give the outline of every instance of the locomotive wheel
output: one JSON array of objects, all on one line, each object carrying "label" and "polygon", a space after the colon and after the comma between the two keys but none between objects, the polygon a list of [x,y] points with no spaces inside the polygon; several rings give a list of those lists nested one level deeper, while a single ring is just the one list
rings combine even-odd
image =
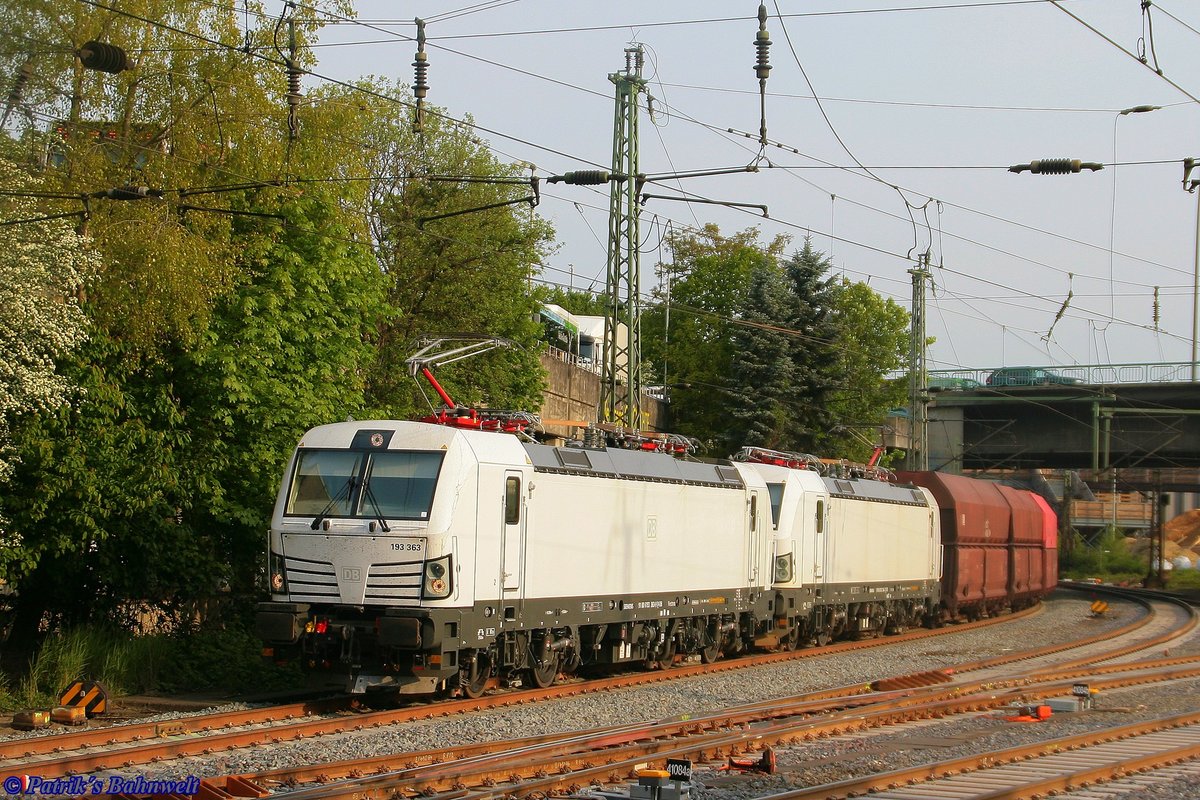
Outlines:
[{"label": "locomotive wheel", "polygon": [[545,689],[554,684],[557,676],[558,670],[557,658],[552,654],[545,660],[539,662],[529,670],[531,681],[537,688]]},{"label": "locomotive wheel", "polygon": [[793,651],[799,649],[800,643],[800,629],[798,624],[790,629],[787,633],[780,637],[780,649],[784,651]]},{"label": "locomotive wheel", "polygon": [[469,670],[463,670],[460,674],[460,684],[467,698],[476,699],[482,696],[485,692],[488,680],[491,675],[491,662],[486,653],[482,651],[476,651]]},{"label": "locomotive wheel", "polygon": [[[532,683],[537,687],[544,689],[554,684],[558,673],[559,665],[558,655],[549,648],[551,638],[550,633],[545,633],[539,643],[532,645],[530,654],[532,665],[528,672]],[[540,651],[540,655],[535,655],[535,651]]]},{"label": "locomotive wheel", "polygon": [[719,643],[714,642],[700,651],[701,662],[705,664],[710,664],[716,661],[720,654],[720,648]]}]

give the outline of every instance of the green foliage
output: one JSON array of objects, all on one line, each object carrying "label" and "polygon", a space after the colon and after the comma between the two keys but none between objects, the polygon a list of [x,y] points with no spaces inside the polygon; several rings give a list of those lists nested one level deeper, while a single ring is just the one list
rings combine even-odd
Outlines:
[{"label": "green foliage", "polygon": [[754,267],[743,306],[738,316],[740,325],[733,331],[731,346],[736,355],[732,361],[729,379],[731,385],[728,436],[723,444],[725,452],[733,452],[742,445],[753,445],[777,449],[787,447],[787,431],[795,410],[792,403],[796,368],[792,355],[794,345],[792,337],[777,326],[787,315],[792,299],[786,275],[775,263],[765,262]]},{"label": "green foliage", "polygon": [[[36,411],[51,411],[76,399],[77,389],[56,367],[55,360],[71,354],[86,337],[87,321],[76,297],[96,271],[97,260],[86,239],[76,233],[68,220],[35,220],[44,214],[30,197],[0,196],[0,221],[11,224],[0,225],[0,351],[4,354],[0,361],[0,486],[7,480],[12,469],[11,425],[19,416]],[[0,187],[7,192],[28,191],[33,181],[14,164],[0,158]],[[3,547],[4,525],[0,516],[0,547]]]},{"label": "green foliage", "polygon": [[73,681],[78,679],[101,682],[111,697],[150,690],[155,687],[156,674],[170,658],[168,643],[163,637],[133,636],[117,628],[87,625],[58,632],[46,638],[22,675],[15,680],[15,690],[10,679],[0,683],[0,708],[7,710],[56,705],[60,692]]},{"label": "green foliage", "polygon": [[829,400],[837,388],[847,388],[847,375],[839,370],[838,333],[834,318],[834,283],[828,273],[832,265],[827,256],[812,247],[811,239],[806,237],[802,248],[787,260],[785,267],[793,295],[788,315],[783,321],[793,332],[792,345],[789,356],[794,369],[791,397],[793,406],[788,422],[788,449],[807,451],[821,450],[828,442],[826,435],[835,422]]},{"label": "green foliage", "polygon": [[75,679],[102,682],[111,699],[130,694],[216,692],[226,695],[253,694],[294,687],[301,679],[295,668],[285,668],[264,662],[260,655],[261,643],[243,621],[238,620],[224,626],[212,624],[182,630],[174,634],[132,635],[116,627],[90,625],[68,628],[47,636],[22,673],[14,678],[0,675],[0,710],[56,706],[59,693]]},{"label": "green foliage", "polygon": [[604,295],[580,290],[570,290],[559,287],[553,287],[545,298],[545,302],[558,305],[574,315],[595,316],[603,316],[605,312],[606,300]]},{"label": "green foliage", "polygon": [[868,286],[831,279],[829,260],[806,240],[800,250],[784,260],[785,238],[761,247],[753,229],[726,239],[711,225],[700,236],[676,235],[670,240],[675,259],[670,268],[670,328],[664,289],[643,321],[643,352],[670,390],[672,426],[707,443],[712,454],[725,454],[745,444],[866,459],[871,427],[880,424],[903,390],[884,378],[907,348],[907,314],[902,308],[877,296]]},{"label": "green foliage", "polygon": [[1200,590],[1200,570],[1194,569],[1176,569],[1167,573],[1167,589],[1172,591],[1195,590]]},{"label": "green foliage", "polygon": [[[544,379],[538,360],[540,327],[534,317],[544,298],[530,288],[531,266],[541,260],[552,231],[515,204],[439,219],[428,218],[517,200],[530,194],[529,186],[399,177],[376,195],[373,206],[380,258],[387,280],[387,302],[392,314],[378,330],[377,360],[368,374],[367,401],[388,417],[405,417],[423,409],[403,363],[415,350],[417,337],[458,332],[510,339],[519,347],[438,370],[438,378],[458,403],[506,408],[539,408]],[[495,159],[476,139],[436,117],[427,119],[424,138],[414,142],[414,134],[398,127],[375,133],[374,146],[396,175],[476,176],[518,180],[518,170]]]},{"label": "green foliage", "polygon": [[207,626],[170,637],[166,642],[171,658],[171,671],[160,675],[158,687],[161,691],[172,693],[217,691],[223,694],[253,694],[293,688],[302,681],[297,667],[281,667],[264,661],[260,656],[262,643],[249,628],[235,624],[223,628]]},{"label": "green foliage", "polygon": [[1120,574],[1146,575],[1150,565],[1131,552],[1122,531],[1118,529],[1109,527],[1090,542],[1086,542],[1077,531],[1071,531],[1069,546],[1060,546],[1059,565],[1060,575],[1069,578],[1108,577]]},{"label": "green foliage", "polygon": [[827,407],[836,425],[817,442],[820,450],[858,461],[865,461],[870,455],[880,426],[887,410],[905,404],[906,388],[903,380],[890,379],[886,376],[903,365],[909,345],[909,313],[890,298],[883,298],[866,284],[844,280],[831,286],[837,362],[834,372],[840,376],[840,383],[830,394]]},{"label": "green foliage", "polygon": [[656,290],[656,303],[647,309],[642,320],[643,365],[650,365],[670,390],[672,427],[679,432],[702,439],[712,455],[726,455],[728,411],[734,399],[729,377],[735,354],[733,342],[734,318],[744,306],[751,274],[772,263],[782,252],[787,240],[781,237],[765,247],[758,243],[756,230],[750,229],[726,238],[715,225],[708,225],[698,234],[673,233],[668,240],[674,263],[662,266],[670,283],[669,329],[665,290]]}]

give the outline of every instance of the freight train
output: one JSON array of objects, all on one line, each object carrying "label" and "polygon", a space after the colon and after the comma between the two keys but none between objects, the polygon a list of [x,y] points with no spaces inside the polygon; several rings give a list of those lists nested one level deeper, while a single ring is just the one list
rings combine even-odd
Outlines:
[{"label": "freight train", "polygon": [[935,473],[902,473],[890,480],[853,470],[825,468],[813,458],[747,447],[735,459],[707,462],[674,457],[670,440],[635,440],[631,449],[600,444],[553,446],[487,429],[514,429],[510,423],[477,419],[470,417],[337,423],[314,428],[299,442],[282,483],[269,532],[268,577],[272,599],[257,607],[256,624],[267,658],[300,662],[312,678],[356,691],[383,689],[405,694],[480,694],[496,684],[548,686],[560,676],[635,664],[657,667],[692,658],[706,662],[755,648],[788,649],[848,636],[875,636],[955,617],[978,617],[1033,603],[1055,584],[1055,515],[1038,496],[987,482]]}]

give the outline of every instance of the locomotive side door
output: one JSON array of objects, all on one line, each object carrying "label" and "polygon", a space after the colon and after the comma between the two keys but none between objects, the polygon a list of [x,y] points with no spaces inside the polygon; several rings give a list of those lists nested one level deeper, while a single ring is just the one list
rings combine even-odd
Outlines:
[{"label": "locomotive side door", "polygon": [[826,547],[828,522],[828,505],[827,498],[821,495],[809,495],[813,501],[814,514],[813,541],[814,545],[813,560],[814,573],[813,577],[823,584],[825,580]]},{"label": "locomotive side door", "polygon": [[519,593],[521,576],[524,515],[522,476],[518,471],[506,471],[504,481],[504,498],[501,570],[501,585],[503,598],[516,597]]},{"label": "locomotive side door", "polygon": [[763,523],[763,507],[770,508],[770,498],[756,488],[751,490],[751,495],[748,508],[749,518],[748,522],[747,567],[747,578],[751,586],[760,586],[761,571],[759,562],[765,546],[763,539],[766,535]]}]

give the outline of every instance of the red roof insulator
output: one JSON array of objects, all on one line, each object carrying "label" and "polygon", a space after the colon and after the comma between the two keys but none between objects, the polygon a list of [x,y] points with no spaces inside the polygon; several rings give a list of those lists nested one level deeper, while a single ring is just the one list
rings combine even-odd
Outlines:
[{"label": "red roof insulator", "polygon": [[655,451],[658,449],[658,445],[655,441],[651,440],[646,440],[641,443],[640,449],[644,451]]}]

